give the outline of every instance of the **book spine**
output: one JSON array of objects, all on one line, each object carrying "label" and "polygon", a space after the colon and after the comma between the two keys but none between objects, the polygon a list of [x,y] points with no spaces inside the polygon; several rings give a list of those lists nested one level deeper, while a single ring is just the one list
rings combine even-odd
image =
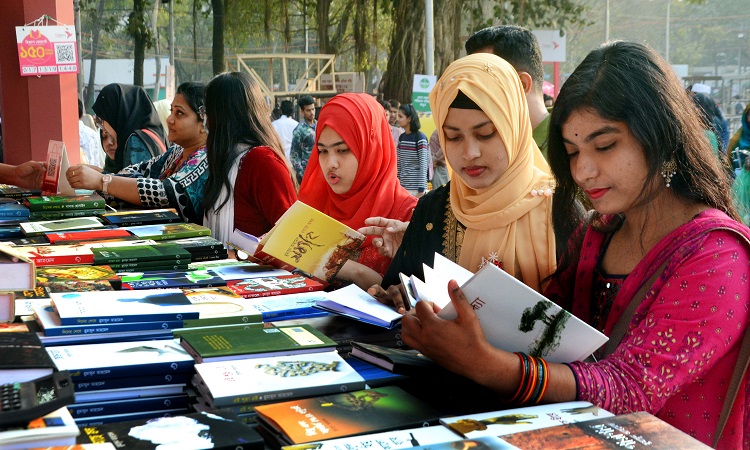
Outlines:
[{"label": "book spine", "polygon": [[285,310],[263,312],[262,317],[263,321],[270,321],[282,319],[288,320],[293,317],[306,317],[328,315],[328,313],[312,306],[307,307]]},{"label": "book spine", "polygon": [[244,298],[250,298],[267,297],[271,296],[292,294],[297,293],[312,292],[317,291],[322,289],[322,285],[319,289],[313,286],[304,286],[306,287],[294,288],[288,288],[277,290],[273,290],[262,292],[243,292],[239,289],[234,292],[236,293]]},{"label": "book spine", "polygon": [[100,214],[105,210],[101,209],[94,210],[62,210],[58,212],[51,212],[33,211],[29,213],[29,221],[40,220],[38,221],[49,220],[54,220],[66,218],[85,217],[95,216]]},{"label": "book spine", "polygon": [[160,322],[144,322],[124,323],[93,325],[68,326],[57,328],[45,328],[44,331],[45,336],[71,336],[96,334],[133,331],[154,330],[182,328],[184,321],[166,321]]},{"label": "book spine", "polygon": [[80,404],[74,404],[68,405],[68,409],[73,417],[76,418],[109,415],[136,412],[158,410],[176,408],[181,408],[189,406],[189,397],[185,395],[148,397],[125,401],[95,402]]},{"label": "book spine", "polygon": [[199,262],[215,260],[225,259],[229,256],[228,255],[227,253],[216,253],[218,254],[208,255],[197,255],[192,257],[191,260],[193,262]]},{"label": "book spine", "polygon": [[163,280],[142,280],[123,282],[122,285],[122,289],[136,290],[149,289],[172,288],[190,289],[201,288],[206,288],[217,287],[226,285],[226,281],[221,280],[214,282],[200,282],[202,281],[193,282],[186,280],[165,279]]},{"label": "book spine", "polygon": [[100,316],[78,317],[60,317],[61,325],[84,325],[121,323],[144,322],[161,322],[180,321],[192,319],[196,319],[200,316],[198,312],[184,312],[182,313],[165,313],[141,314],[118,316]]},{"label": "book spine", "polygon": [[194,230],[180,231],[164,235],[146,236],[142,237],[145,239],[151,239],[156,241],[163,240],[170,240],[187,238],[205,236],[210,236],[210,229],[204,230]]},{"label": "book spine", "polygon": [[248,404],[253,405],[305,397],[311,397],[344,392],[348,392],[365,389],[365,382],[363,380],[339,384],[319,386],[312,386],[262,393],[250,393],[209,399],[213,406],[217,407],[221,407],[233,405]]},{"label": "book spine", "polygon": [[162,374],[151,376],[139,376],[120,378],[82,380],[74,382],[74,392],[86,392],[104,390],[165,385],[189,383],[192,377],[192,371],[185,373]]},{"label": "book spine", "polygon": [[202,327],[232,325],[242,325],[257,324],[262,322],[264,318],[264,315],[258,314],[249,314],[249,315],[209,318],[204,318],[192,320],[184,320],[182,328],[186,331],[191,328]]},{"label": "book spine", "polygon": [[184,373],[192,373],[195,361],[192,360],[188,361],[175,361],[153,362],[123,366],[101,367],[81,369],[68,369],[71,375],[71,379],[77,383],[86,380],[97,380],[109,378],[134,377],[140,377],[146,375],[160,375]]},{"label": "book spine", "polygon": [[117,225],[121,227],[128,227],[135,226],[152,225],[183,222],[181,218],[177,217],[173,218],[148,218],[129,220],[119,221],[116,219],[111,219],[104,217],[109,223]]},{"label": "book spine", "polygon": [[6,211],[0,210],[0,219],[22,219],[29,218],[29,211]]},{"label": "book spine", "polygon": [[[118,414],[105,416],[83,417],[74,419],[75,423],[78,427],[90,430],[95,427],[102,426],[109,424],[120,422],[153,419],[163,417],[170,417],[188,414],[191,412],[189,408],[172,408],[157,410]],[[99,443],[108,442],[100,440],[95,443]],[[74,446],[64,448],[79,448]]]},{"label": "book spine", "polygon": [[93,254],[89,255],[84,254],[80,255],[60,255],[56,256],[54,255],[31,257],[37,266],[70,265],[80,265],[93,264],[94,261]]},{"label": "book spine", "polygon": [[95,264],[112,265],[116,264],[121,265],[132,264],[132,267],[136,267],[140,265],[147,267],[143,264],[151,264],[161,267],[160,262],[164,265],[170,265],[179,264],[184,261],[185,265],[190,262],[190,257],[181,255],[169,255],[161,256],[160,259],[156,259],[151,255],[140,255],[142,256],[124,257],[98,257],[94,256]]},{"label": "book spine", "polygon": [[27,205],[32,212],[43,211],[80,210],[93,209],[103,209],[104,205],[104,200],[84,200],[73,202],[66,201],[56,202],[45,202],[41,203],[31,202]]}]

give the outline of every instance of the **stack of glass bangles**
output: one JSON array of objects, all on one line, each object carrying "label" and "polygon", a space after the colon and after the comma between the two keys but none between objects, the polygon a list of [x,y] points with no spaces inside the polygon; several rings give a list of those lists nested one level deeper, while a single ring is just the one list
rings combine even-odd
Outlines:
[{"label": "stack of glass bangles", "polygon": [[509,401],[510,403],[523,404],[538,404],[546,392],[548,384],[548,366],[544,359],[528,355],[522,352],[514,353],[518,356],[522,366],[522,371],[520,385],[513,397]]}]

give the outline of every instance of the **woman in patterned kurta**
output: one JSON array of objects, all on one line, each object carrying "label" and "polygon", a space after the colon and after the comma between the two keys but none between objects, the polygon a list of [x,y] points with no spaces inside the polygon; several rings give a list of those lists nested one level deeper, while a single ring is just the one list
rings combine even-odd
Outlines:
[{"label": "woman in patterned kurta", "polygon": [[[415,314],[403,317],[404,341],[452,370],[517,401],[550,402],[585,400],[617,414],[646,410],[705,443],[712,444],[717,435],[719,419],[750,316],[750,230],[739,222],[729,194],[729,183],[702,132],[697,112],[668,64],[652,50],[638,43],[614,42],[591,52],[565,83],[552,113],[549,146],[550,163],[558,181],[554,199],[555,227],[577,227],[545,294],[612,338],[596,362],[544,363],[543,358],[511,353],[489,346],[473,311],[455,282],[448,285],[459,318],[455,321],[440,320],[428,305],[417,304]],[[750,449],[749,383],[745,375],[717,447]],[[590,198],[595,210],[582,225],[575,220],[572,206],[580,189]],[[632,317],[625,309],[635,308]],[[623,327],[623,335],[613,331]]]},{"label": "woman in patterned kurta", "polygon": [[[203,107],[205,87],[202,83],[187,82],[179,86],[171,107],[171,113],[167,120],[170,141],[174,143],[166,153],[148,160],[125,167],[109,183],[106,196],[109,203],[117,207],[124,202],[148,208],[175,208],[186,221],[201,224],[203,219],[203,196],[208,175],[208,166],[206,158],[206,130],[203,123]],[[72,187],[85,189],[102,189],[103,174],[86,165],[70,167],[67,174]]]}]

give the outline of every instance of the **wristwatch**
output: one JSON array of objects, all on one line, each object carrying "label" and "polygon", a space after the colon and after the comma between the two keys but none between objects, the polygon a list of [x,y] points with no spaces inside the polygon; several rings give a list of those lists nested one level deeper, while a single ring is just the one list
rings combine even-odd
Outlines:
[{"label": "wristwatch", "polygon": [[111,174],[104,174],[102,178],[102,191],[104,194],[108,194],[108,186],[110,182],[111,182],[113,178]]}]

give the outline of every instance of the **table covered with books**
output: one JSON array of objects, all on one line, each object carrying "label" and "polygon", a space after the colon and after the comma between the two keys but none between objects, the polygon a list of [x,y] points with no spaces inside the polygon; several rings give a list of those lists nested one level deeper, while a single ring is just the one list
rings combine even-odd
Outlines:
[{"label": "table covered with books", "polygon": [[[174,210],[105,212],[97,196],[43,197],[8,188],[3,194],[16,197],[0,200],[0,275],[0,308],[5,322],[0,327],[0,382],[9,394],[0,413],[0,447],[4,449],[96,444],[95,448],[202,448],[389,449],[418,447],[445,448],[484,444],[485,448],[648,448],[653,443],[682,443],[683,448],[703,448],[701,444],[647,413],[617,416],[585,402],[520,407],[507,404],[494,393],[449,372],[403,345],[397,315],[353,285],[327,293],[327,279],[359,237],[345,232],[347,242],[326,241],[324,245],[335,260],[307,267],[303,241],[291,261],[278,251],[288,233],[303,236],[308,243],[322,234],[305,234],[276,224],[274,238],[237,235],[231,245],[249,254],[250,261],[229,260],[225,244],[211,237],[207,227],[182,222]],[[412,293],[437,297],[430,280],[413,280]],[[315,215],[299,223],[322,224],[327,218]],[[24,402],[11,400],[19,392],[34,393]],[[315,214],[303,208],[294,214]]]}]

